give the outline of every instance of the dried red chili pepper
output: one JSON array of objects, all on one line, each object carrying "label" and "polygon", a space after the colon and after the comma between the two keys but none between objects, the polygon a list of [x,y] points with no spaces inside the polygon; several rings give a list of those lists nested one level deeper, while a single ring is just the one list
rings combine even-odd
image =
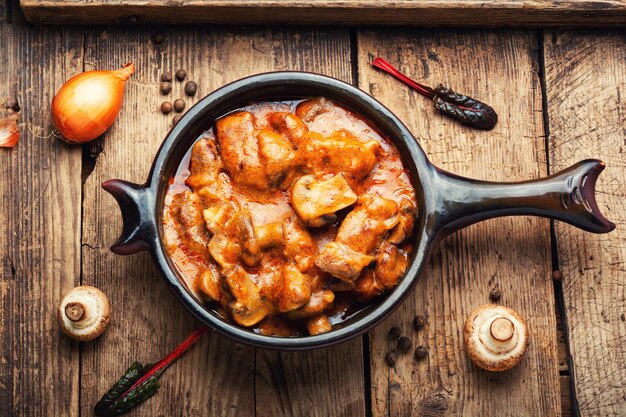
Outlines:
[{"label": "dried red chili pepper", "polygon": [[440,84],[434,89],[416,82],[402,73],[385,60],[381,58],[375,58],[371,64],[375,67],[393,76],[414,89],[424,96],[432,100],[435,108],[442,113],[465,124],[478,129],[489,130],[496,125],[498,118],[497,114],[491,106],[465,95],[454,92],[452,89],[447,88]]}]

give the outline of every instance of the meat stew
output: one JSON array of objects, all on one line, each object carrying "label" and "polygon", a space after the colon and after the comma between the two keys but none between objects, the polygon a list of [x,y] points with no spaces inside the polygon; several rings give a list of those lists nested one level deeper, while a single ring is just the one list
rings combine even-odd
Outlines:
[{"label": "meat stew", "polygon": [[353,313],[394,287],[404,274],[412,248],[410,239],[417,213],[415,194],[397,148],[358,115],[324,98],[288,102],[268,102],[251,105],[223,116],[195,142],[172,178],[166,194],[162,222],[165,247],[180,275],[191,291],[224,318],[263,334],[279,336],[293,336],[324,333]]}]

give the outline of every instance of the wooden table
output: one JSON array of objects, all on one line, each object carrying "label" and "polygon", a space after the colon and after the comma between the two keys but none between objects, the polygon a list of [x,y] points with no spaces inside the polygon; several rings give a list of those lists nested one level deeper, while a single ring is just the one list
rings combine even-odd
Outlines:
[{"label": "wooden table", "polygon": [[[33,27],[27,24],[14,0],[0,5],[0,96],[16,96],[21,106],[21,141],[15,150],[0,149],[0,218],[2,222],[0,284],[0,416],[91,416],[94,403],[134,360],[155,361],[185,337],[196,323],[173,297],[146,254],[123,258],[107,250],[121,230],[120,214],[114,200],[100,188],[101,182],[112,177],[143,182],[159,144],[171,125],[171,116],[160,115],[159,73],[184,67],[199,85],[197,99],[228,82],[250,74],[274,70],[306,70],[326,74],[353,83],[382,101],[408,125],[435,164],[459,174],[489,180],[517,180],[541,177],[589,157],[601,158],[609,166],[599,179],[599,206],[618,227],[609,235],[592,235],[558,222],[529,217],[501,218],[473,226],[442,241],[412,296],[390,318],[369,334],[333,348],[299,353],[285,353],[255,350],[211,333],[164,374],[158,395],[131,413],[135,416],[559,416],[625,416],[626,412],[626,35],[625,31],[349,29],[345,28],[275,28],[174,27],[163,29],[164,43],[153,43],[154,27]],[[50,101],[65,80],[82,70],[115,68],[132,58],[138,69],[127,85],[125,103],[117,123],[100,139],[83,147],[69,146],[51,138]],[[463,353],[462,322],[473,308],[489,301],[488,294],[493,287],[502,289],[501,303],[518,310],[528,319],[531,335],[530,348],[519,367],[499,375],[479,370]],[[382,56],[426,84],[445,83],[495,106],[501,118],[493,132],[472,131],[434,113],[431,105],[413,91],[367,65],[372,56]],[[105,335],[92,342],[79,344],[61,335],[54,312],[63,293],[80,283],[98,286],[110,296],[113,310],[112,325]],[[393,324],[430,350],[427,360],[417,363],[406,354],[392,370],[385,365],[384,354],[391,348],[386,333]],[[417,334],[409,324],[415,313],[429,316],[427,327]],[[174,98],[182,96],[180,84],[175,84]]]}]

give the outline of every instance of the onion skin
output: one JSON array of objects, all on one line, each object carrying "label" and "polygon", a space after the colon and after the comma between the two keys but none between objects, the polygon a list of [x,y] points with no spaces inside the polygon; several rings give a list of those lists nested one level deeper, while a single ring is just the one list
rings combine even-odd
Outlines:
[{"label": "onion skin", "polygon": [[0,119],[0,147],[12,148],[16,146],[19,139],[19,131],[16,123],[19,119],[19,114],[14,114],[4,119]]},{"label": "onion skin", "polygon": [[72,143],[84,143],[95,139],[104,133],[116,120],[122,104],[126,80],[134,73],[135,67],[131,62],[117,70],[107,71],[101,70],[84,72],[73,77],[62,86],[52,101],[52,113],[54,126],[65,141]]}]

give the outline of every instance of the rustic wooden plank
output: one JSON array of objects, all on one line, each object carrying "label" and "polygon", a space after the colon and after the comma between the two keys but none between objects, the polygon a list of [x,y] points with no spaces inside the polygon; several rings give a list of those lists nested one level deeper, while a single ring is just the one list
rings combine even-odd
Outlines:
[{"label": "rustic wooden plank", "polygon": [[626,24],[626,0],[346,0],[312,0],[299,2],[290,0],[189,0],[183,1],[151,0],[21,0],[22,8],[32,23],[115,23],[134,22],[181,23],[198,22],[222,24],[262,24],[271,23],[286,24],[395,25],[492,27],[496,26],[531,27],[575,27],[619,26]]},{"label": "rustic wooden plank", "polygon": [[[303,416],[318,416],[322,417],[338,415],[339,411],[347,416],[365,416],[364,377],[362,339],[358,338],[332,348],[303,352],[273,352],[265,350],[257,350],[255,391],[256,395],[256,417]],[[255,43],[255,47],[264,50],[266,54],[275,56],[273,67],[279,69],[302,70],[322,73],[348,82],[352,82],[352,70],[350,48],[350,38],[348,30],[319,30],[311,33],[296,31],[277,31],[277,36],[273,43]]]},{"label": "rustic wooden plank", "polygon": [[[152,360],[165,353],[191,330],[194,321],[168,291],[146,255],[123,258],[112,255],[107,249],[121,229],[120,214],[112,198],[104,194],[99,185],[105,179],[119,177],[138,182],[145,180],[152,159],[171,122],[172,115],[164,116],[157,111],[163,99],[158,90],[160,72],[187,68],[188,78],[198,81],[199,91],[194,100],[186,98],[188,105],[225,83],[253,73],[282,69],[301,69],[325,72],[349,80],[351,76],[349,53],[349,32],[345,30],[320,31],[312,30],[257,30],[250,32],[239,30],[172,29],[162,32],[166,40],[158,46],[150,42],[152,30],[99,30],[90,32],[87,38],[87,62],[94,67],[115,67],[131,57],[139,69],[128,85],[124,108],[118,122],[90,151],[103,148],[96,161],[94,170],[85,183],[83,256],[84,260],[84,281],[102,288],[110,295],[114,308],[112,328],[100,342],[84,350],[82,411],[87,416],[96,399],[133,359]],[[356,384],[362,386],[363,375],[360,339],[345,347],[312,354],[282,357],[280,370],[269,370],[264,364],[278,360],[277,353],[254,351],[216,335],[210,335],[209,340],[202,341],[190,354],[167,371],[160,393],[137,411],[137,415],[252,415],[256,412],[261,415],[266,409],[281,410],[281,395],[295,386],[304,387],[316,398],[331,399],[332,395]],[[306,398],[290,398],[293,409],[308,413]],[[176,83],[168,99],[182,98],[182,84]],[[356,402],[364,403],[362,390],[345,394]],[[337,363],[337,358],[344,358],[349,350],[356,362]],[[255,377],[255,361],[262,363]],[[264,378],[268,372],[274,372],[275,379]],[[315,365],[317,373],[309,372]]]},{"label": "rustic wooden plank", "polygon": [[82,69],[82,30],[67,30],[29,27],[14,1],[0,3],[0,52],[3,62],[0,66],[0,107],[8,97],[17,98],[21,106],[20,141],[15,149],[0,148],[0,223],[3,229],[0,235],[0,334],[0,416],[78,416],[79,344],[62,335],[56,323],[56,307],[64,292],[78,284],[80,273],[80,149],[69,147],[50,137],[51,121],[49,106],[53,96],[65,79]]},{"label": "rustic wooden plank", "polygon": [[599,179],[597,199],[599,207],[617,226],[615,231],[606,235],[590,235],[557,222],[555,226],[565,304],[565,311],[577,400],[581,416],[622,416],[626,414],[626,367],[626,333],[625,318],[626,288],[623,283],[626,272],[626,199],[626,109],[623,98],[626,91],[626,37],[624,32],[604,33],[548,32],[545,37],[546,82],[550,128],[550,161],[552,170],[557,170],[578,160],[591,157],[602,159],[608,166]]},{"label": "rustic wooden plank", "polygon": [[[444,240],[417,285],[413,294],[388,320],[371,333],[372,403],[374,416],[392,415],[413,416],[473,415],[490,416],[554,416],[560,414],[560,396],[553,286],[551,278],[549,223],[545,219],[518,217],[494,219],[471,227]],[[537,40],[533,32],[432,32],[418,31],[376,32],[365,31],[358,34],[359,85],[382,101],[408,125],[436,165],[458,174],[487,180],[510,181],[544,176],[547,169],[542,121],[541,93],[538,72]],[[463,352],[462,326],[466,317],[476,306],[489,302],[489,290],[494,287],[502,288],[501,303],[517,310],[527,319],[530,333],[530,346],[523,361],[513,370],[497,374],[485,372],[474,366]],[[375,56],[384,57],[408,74],[430,85],[440,82],[493,105],[500,117],[497,127],[489,132],[471,130],[435,113],[430,102],[390,77],[371,68],[367,62]],[[429,347],[429,359],[415,363],[411,354],[401,355],[395,368],[389,369],[384,361],[385,352],[392,348],[386,333],[392,325],[397,325],[418,344]],[[429,316],[428,326],[416,335],[410,322],[416,314]]]},{"label": "rustic wooden plank", "polygon": [[335,347],[305,352],[281,352],[257,351],[257,377],[256,381],[257,417],[295,416],[317,416],[321,417],[338,416],[366,416],[366,410],[362,347],[361,337],[355,340],[347,342]]}]

